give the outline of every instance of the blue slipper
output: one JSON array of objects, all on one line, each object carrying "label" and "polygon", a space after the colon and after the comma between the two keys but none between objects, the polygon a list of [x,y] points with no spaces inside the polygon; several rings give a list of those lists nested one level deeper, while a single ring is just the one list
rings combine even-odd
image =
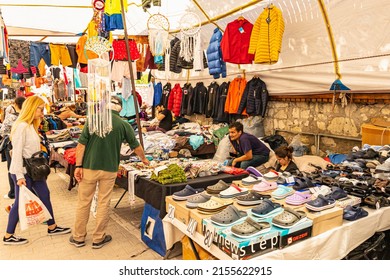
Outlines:
[{"label": "blue slipper", "polygon": [[362,208],[358,206],[352,206],[348,205],[344,210],[343,215],[343,219],[347,220],[352,221],[368,216],[368,212]]}]

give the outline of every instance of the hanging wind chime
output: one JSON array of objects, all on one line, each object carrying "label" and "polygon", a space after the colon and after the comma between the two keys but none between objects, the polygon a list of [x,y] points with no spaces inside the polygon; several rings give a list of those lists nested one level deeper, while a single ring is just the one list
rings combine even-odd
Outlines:
[{"label": "hanging wind chime", "polygon": [[[103,37],[95,36],[89,38],[86,43],[84,49],[84,53],[88,60],[88,92],[87,96],[88,106],[87,114],[89,133],[92,134],[94,133],[98,136],[104,138],[112,129],[112,117],[111,110],[109,105],[111,96],[111,70],[110,51],[112,59],[114,57],[113,53],[114,51],[110,42]],[[99,58],[92,59],[88,59],[88,54],[91,52],[97,54]]]},{"label": "hanging wind chime", "polygon": [[183,58],[185,61],[189,62],[194,61],[194,64],[199,63],[195,60],[200,59],[202,62],[203,56],[199,53],[198,53],[201,48],[201,39],[200,34],[201,26],[200,19],[198,15],[192,12],[188,12],[182,16],[179,22],[181,39],[180,48],[180,52],[179,56]]},{"label": "hanging wind chime", "polygon": [[169,38],[169,31],[170,25],[168,20],[163,14],[157,13],[159,14],[154,14],[150,16],[147,22],[149,44],[151,53],[155,58],[155,63],[160,64],[162,63],[162,59],[169,44],[168,36]]}]

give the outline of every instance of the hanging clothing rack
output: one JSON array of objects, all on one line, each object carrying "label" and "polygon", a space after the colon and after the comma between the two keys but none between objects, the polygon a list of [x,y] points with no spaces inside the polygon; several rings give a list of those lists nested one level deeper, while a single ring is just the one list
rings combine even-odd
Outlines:
[{"label": "hanging clothing rack", "polygon": [[[245,4],[237,7],[227,12],[214,17],[209,19],[209,20],[201,22],[201,26],[214,22],[229,16],[238,12],[241,10],[242,10],[257,4],[263,1],[264,0],[252,0]],[[171,34],[180,32],[180,29],[175,29],[177,30],[173,30],[170,32]]]}]

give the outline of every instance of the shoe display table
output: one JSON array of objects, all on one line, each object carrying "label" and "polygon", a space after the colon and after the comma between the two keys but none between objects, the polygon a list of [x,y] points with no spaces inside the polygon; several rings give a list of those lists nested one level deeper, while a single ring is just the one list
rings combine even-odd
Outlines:
[{"label": "shoe display table", "polygon": [[[166,196],[170,196],[175,192],[182,190],[187,184],[194,188],[205,188],[216,183],[220,180],[222,180],[229,183],[235,180],[240,180],[243,178],[248,176],[248,174],[232,175],[224,173],[213,176],[199,177],[194,179],[190,179],[183,183],[168,184],[164,185],[152,180],[143,177],[139,177],[139,178],[135,183],[135,195],[138,197],[143,199],[144,201],[160,211],[160,218],[162,219],[166,214],[166,204],[165,200]],[[120,185],[127,190],[127,186],[123,186],[123,184]]]},{"label": "shoe display table", "polygon": [[[276,249],[267,253],[253,257],[252,259],[280,260],[339,260],[345,257],[350,252],[379,231],[385,231],[390,229],[390,207],[381,208],[377,210],[364,207],[369,213],[367,217],[354,221],[343,221],[342,225],[324,232],[316,236],[298,242],[282,249]],[[175,240],[171,240],[172,243],[180,240],[185,235],[205,250],[218,259],[223,259],[229,260],[233,259],[214,244],[210,246],[205,245],[205,236],[197,231],[192,233],[188,232],[188,226],[176,218],[172,218],[167,216],[163,219],[164,225],[164,231],[166,235],[175,236]]]}]

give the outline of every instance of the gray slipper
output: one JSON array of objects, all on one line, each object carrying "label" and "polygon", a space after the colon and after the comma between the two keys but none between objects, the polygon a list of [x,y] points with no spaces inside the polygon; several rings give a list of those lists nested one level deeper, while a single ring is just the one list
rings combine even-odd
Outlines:
[{"label": "gray slipper", "polygon": [[204,192],[201,193],[197,194],[197,195],[192,197],[187,200],[186,205],[187,208],[191,208],[192,209],[197,208],[198,204],[206,202],[212,197]]},{"label": "gray slipper", "polygon": [[233,234],[238,237],[243,238],[248,238],[263,234],[264,233],[268,232],[271,228],[270,223],[262,221],[263,222],[257,222],[252,219],[249,217],[242,223],[234,225],[231,229],[232,234]]},{"label": "gray slipper", "polygon": [[296,225],[301,222],[305,221],[307,219],[306,217],[306,213],[303,211],[295,211],[289,207],[285,207],[283,212],[272,219],[272,224],[278,227],[285,228],[290,228]]},{"label": "gray slipper", "polygon": [[206,189],[207,193],[212,194],[218,194],[222,191],[227,189],[228,187],[229,189],[229,184],[221,180],[219,180],[216,184],[209,186]]},{"label": "gray slipper", "polygon": [[211,217],[211,221],[216,224],[222,226],[229,226],[235,223],[240,221],[242,219],[247,217],[247,212],[238,210],[235,206],[231,205],[229,205],[229,206],[220,212],[212,216]]}]

